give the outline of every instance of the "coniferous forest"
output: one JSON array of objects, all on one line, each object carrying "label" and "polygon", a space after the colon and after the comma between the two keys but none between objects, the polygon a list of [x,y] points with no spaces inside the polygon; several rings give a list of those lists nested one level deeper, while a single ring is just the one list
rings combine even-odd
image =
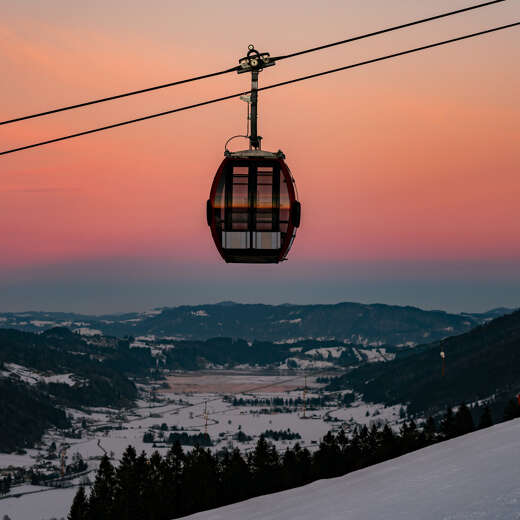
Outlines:
[{"label": "coniferous forest", "polygon": [[[419,427],[413,420],[402,424],[399,432],[394,432],[388,425],[357,428],[350,437],[341,429],[337,434],[327,433],[314,453],[297,444],[281,453],[261,435],[254,450],[244,454],[237,448],[212,454],[210,450],[197,445],[190,451],[184,452],[179,442],[175,442],[165,457],[156,452],[149,458],[143,453],[139,456],[133,447],[129,446],[116,468],[106,455],[103,459],[89,494],[79,487],[68,516],[68,520],[167,520],[222,506],[257,496],[276,492],[304,485],[319,479],[336,477],[472,431],[492,425],[490,410],[485,407],[476,427],[467,405],[461,405],[455,413],[449,407],[437,425],[431,417]],[[505,410],[504,419],[520,417],[520,405],[513,399]]]}]

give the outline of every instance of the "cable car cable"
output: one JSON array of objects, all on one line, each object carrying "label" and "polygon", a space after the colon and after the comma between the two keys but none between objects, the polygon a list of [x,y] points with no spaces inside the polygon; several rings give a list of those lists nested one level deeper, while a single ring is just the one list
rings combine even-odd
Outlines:
[{"label": "cable car cable", "polygon": [[[42,112],[18,117],[4,121],[0,121],[0,125],[4,125],[53,114],[65,111],[101,103],[148,92],[222,75],[239,70],[241,66],[236,66],[231,68],[216,72],[168,83],[115,95],[49,110]],[[417,20],[396,26],[391,27],[339,41],[273,58],[270,59],[273,61],[278,61],[325,49],[394,31],[435,20],[488,6],[499,3],[505,2],[507,0],[494,0],[483,3]]]},{"label": "cable car cable", "polygon": [[131,96],[138,94],[149,92],[165,88],[188,83],[221,75],[236,71],[241,67],[236,66],[231,68],[216,72],[181,80],[134,91],[128,92],[107,97],[58,108],[34,114],[23,116],[8,120],[0,121],[0,125],[3,125],[52,114],[83,107],[104,102]]},{"label": "cable car cable", "polygon": [[294,52],[289,54],[271,58],[274,61],[278,61],[333,47],[379,35],[409,27],[432,21],[457,14],[466,12],[488,6],[506,1],[507,0],[494,0],[483,3],[452,11],[417,20],[400,25],[387,28],[370,33],[360,35],[335,42],[300,51]]},{"label": "cable car cable", "polygon": [[[332,69],[273,84],[258,88],[258,91],[263,91],[338,72],[370,64],[425,50],[483,35],[514,27],[520,25],[520,21],[509,24],[473,33],[399,52]],[[0,152],[0,155],[4,155],[57,142],[114,128],[187,110],[239,97],[250,93],[251,90],[241,92],[220,97],[154,114],[149,115],[77,133],[28,145]]]}]

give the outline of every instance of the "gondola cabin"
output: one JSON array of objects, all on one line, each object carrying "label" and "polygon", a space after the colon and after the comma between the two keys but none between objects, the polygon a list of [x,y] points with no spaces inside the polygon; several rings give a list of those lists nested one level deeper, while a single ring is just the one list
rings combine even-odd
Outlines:
[{"label": "gondola cabin", "polygon": [[215,244],[222,258],[228,263],[276,263],[285,260],[291,247],[300,223],[301,206],[297,199],[294,180],[281,151],[274,153],[261,150],[248,150],[237,152],[227,152],[214,178],[207,204],[207,220]]}]

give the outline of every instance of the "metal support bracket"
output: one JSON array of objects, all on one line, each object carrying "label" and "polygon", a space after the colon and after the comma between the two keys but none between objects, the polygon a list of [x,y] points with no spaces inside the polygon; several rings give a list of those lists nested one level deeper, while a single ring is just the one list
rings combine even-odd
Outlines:
[{"label": "metal support bracket", "polygon": [[259,73],[263,68],[275,65],[275,61],[270,57],[269,53],[260,53],[255,49],[253,45],[249,45],[247,55],[239,60],[240,69],[238,71],[239,74],[247,72],[251,72],[251,91],[249,100],[250,106],[250,133],[249,137],[250,145],[250,150],[257,150],[261,149],[261,141],[262,137],[258,135],[258,129],[257,125],[258,115],[258,77]]}]

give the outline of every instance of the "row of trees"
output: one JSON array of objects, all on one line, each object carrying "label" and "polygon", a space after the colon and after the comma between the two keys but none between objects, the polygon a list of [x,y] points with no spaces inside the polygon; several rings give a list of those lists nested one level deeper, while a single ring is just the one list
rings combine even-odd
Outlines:
[{"label": "row of trees", "polygon": [[[240,397],[240,398],[235,397],[232,399],[226,399],[234,406],[251,406],[258,407],[262,406],[273,407],[300,408],[305,403],[310,406],[322,406],[331,401],[337,401],[337,397],[329,394],[324,394],[319,397],[307,397],[305,400],[301,397],[285,399],[282,397],[276,397],[260,399],[254,398],[249,399]],[[352,395],[351,401],[355,400],[353,394],[344,394],[347,395]]]},{"label": "row of trees", "polygon": [[10,475],[8,475],[4,477],[0,477],[0,496],[7,494],[10,491],[12,480]]},{"label": "row of trees", "polygon": [[[252,452],[243,455],[238,448],[214,454],[198,445],[188,452],[184,452],[179,442],[175,443],[164,458],[156,451],[149,459],[143,452],[139,457],[130,445],[116,468],[106,456],[102,459],[94,484],[88,496],[83,488],[79,489],[69,513],[69,520],[164,520],[183,516],[247,499],[256,496],[275,492],[303,485],[319,479],[339,476],[455,436],[470,432],[475,428],[470,411],[462,404],[455,413],[449,408],[438,425],[431,417],[420,427],[413,421],[403,423],[399,432],[394,432],[388,425],[357,428],[350,437],[342,429],[336,434],[328,432],[314,453],[298,444],[281,454],[262,434]],[[485,409],[480,420],[480,427],[490,426],[491,421],[490,411]]]}]

